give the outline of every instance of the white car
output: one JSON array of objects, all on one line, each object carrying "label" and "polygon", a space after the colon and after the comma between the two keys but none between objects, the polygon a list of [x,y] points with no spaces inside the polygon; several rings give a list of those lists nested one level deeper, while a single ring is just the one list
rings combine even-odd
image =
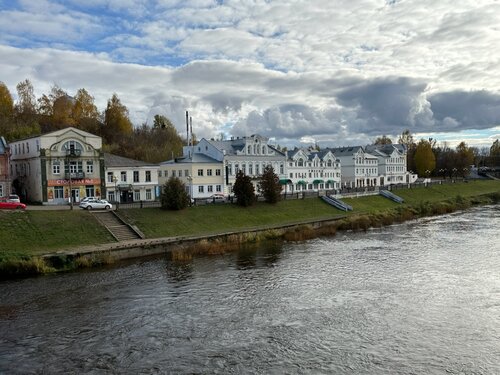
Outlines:
[{"label": "white car", "polygon": [[91,200],[84,202],[82,201],[79,205],[80,208],[89,210],[96,209],[103,209],[108,210],[112,209],[112,204],[105,200]]},{"label": "white car", "polygon": [[207,198],[206,202],[209,203],[222,203],[226,201],[226,197],[222,194],[213,194],[211,197]]},{"label": "white car", "polygon": [[80,201],[80,203],[92,201],[96,201],[100,199],[97,197],[86,197],[84,198]]}]

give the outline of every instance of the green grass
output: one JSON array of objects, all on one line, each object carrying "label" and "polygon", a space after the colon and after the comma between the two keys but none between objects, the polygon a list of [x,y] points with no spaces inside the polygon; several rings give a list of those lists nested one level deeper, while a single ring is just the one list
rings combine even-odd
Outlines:
[{"label": "green grass", "polygon": [[[182,211],[167,211],[156,208],[140,209],[123,209],[117,212],[132,224],[135,224],[149,238],[191,235],[200,235],[269,226],[274,226],[311,220],[334,218],[346,214],[334,208],[316,197],[303,200],[286,200],[274,205],[260,203],[248,208],[225,204],[200,206],[186,209]],[[90,245],[114,242],[113,238],[96,220],[92,214],[82,210],[46,211],[12,211],[2,210],[0,214],[0,261],[10,258],[17,258],[53,252],[60,249],[68,249]],[[403,206],[418,206],[428,202],[436,202],[465,197],[476,196],[500,191],[500,181],[472,181],[468,183],[447,184],[429,187],[395,190],[394,192],[405,199]],[[368,213],[382,213],[402,206],[380,196],[357,197],[345,200],[354,207],[353,215]]]},{"label": "green grass", "polygon": [[19,257],[47,253],[58,249],[112,242],[113,238],[105,228],[100,225],[90,213],[82,210],[66,211],[22,211],[0,210],[0,261],[6,257]]},{"label": "green grass", "polygon": [[132,224],[137,225],[148,238],[204,234],[245,229],[291,223],[308,220],[333,218],[343,213],[333,208],[318,198],[282,201],[272,205],[260,202],[253,206],[244,208],[236,205],[221,204],[200,206],[180,211],[167,211],[159,209],[132,209],[122,210],[118,213]]}]

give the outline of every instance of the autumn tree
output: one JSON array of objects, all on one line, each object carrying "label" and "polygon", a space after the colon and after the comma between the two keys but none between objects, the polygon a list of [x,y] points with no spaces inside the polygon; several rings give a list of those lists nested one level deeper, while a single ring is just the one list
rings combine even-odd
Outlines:
[{"label": "autumn tree", "polygon": [[154,117],[153,128],[160,129],[164,129],[168,127],[173,127],[173,125],[170,120],[166,117],[165,116],[156,114]]},{"label": "autumn tree", "polygon": [[255,201],[255,190],[251,180],[249,176],[245,175],[241,169],[237,173],[235,182],[233,186],[233,192],[235,195],[237,200],[237,204],[241,206],[246,207],[252,205]]},{"label": "autumn tree", "polygon": [[130,135],[133,131],[133,126],[128,116],[129,116],[128,110],[126,106],[122,104],[116,93],[108,101],[104,116],[104,124],[102,134],[106,141],[110,143],[116,142],[121,136]]},{"label": "autumn tree", "polygon": [[75,100],[72,111],[72,117],[74,120],[77,127],[85,131],[95,134],[100,134],[100,120],[99,122],[100,115],[98,110],[94,102],[94,97],[89,94],[84,88],[80,88],[77,92],[75,96]]},{"label": "autumn tree", "polygon": [[435,169],[436,161],[435,156],[432,149],[432,145],[430,141],[423,139],[421,139],[416,147],[414,159],[417,172],[419,176],[428,176]]},{"label": "autumn tree", "polygon": [[457,171],[457,175],[464,177],[467,175],[470,168],[474,161],[474,154],[472,148],[468,147],[465,142],[461,142],[456,148],[456,152],[455,167]]},{"label": "autumn tree", "polygon": [[15,125],[9,137],[11,140],[18,139],[40,134],[41,130],[39,124],[33,85],[27,78],[26,80],[21,82],[16,86],[18,99],[15,105]]},{"label": "autumn tree", "polygon": [[189,204],[189,196],[187,192],[185,184],[177,177],[171,177],[164,183],[160,198],[162,208],[170,210],[181,210],[186,208]]},{"label": "autumn tree", "polygon": [[14,102],[11,95],[9,90],[6,85],[2,82],[0,82],[0,136],[5,136],[8,140],[10,132],[13,128],[14,114]]},{"label": "autumn tree", "polygon": [[263,195],[266,202],[269,203],[277,203],[281,199],[281,195],[282,187],[279,181],[278,175],[274,173],[274,170],[270,164],[264,168],[261,179],[258,185],[259,192]]},{"label": "autumn tree", "polygon": [[384,135],[382,136],[377,138],[374,142],[375,145],[381,145],[392,144],[392,141],[388,136]]}]

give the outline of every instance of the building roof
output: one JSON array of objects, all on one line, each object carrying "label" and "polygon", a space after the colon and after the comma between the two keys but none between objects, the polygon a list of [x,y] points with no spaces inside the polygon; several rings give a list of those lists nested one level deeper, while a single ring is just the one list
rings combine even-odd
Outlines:
[{"label": "building roof", "polygon": [[184,164],[195,163],[217,163],[221,164],[221,162],[204,154],[198,153],[196,153],[191,156],[179,157],[171,160],[165,161],[160,163],[160,165],[174,164],[178,164],[180,163]]},{"label": "building roof", "polygon": [[366,150],[369,152],[378,154],[382,156],[391,156],[394,151],[395,150],[399,152],[400,153],[405,153],[406,151],[406,146],[402,144],[386,144],[382,145],[370,145],[366,146]]},{"label": "building roof", "polygon": [[153,163],[149,163],[119,156],[108,153],[104,153],[104,163],[106,167],[140,167],[149,166],[153,167],[158,165]]},{"label": "building roof", "polygon": [[361,149],[364,153],[364,148],[361,146],[347,146],[349,147],[344,147],[332,148],[328,149],[336,156],[339,157],[346,156],[350,156],[356,153]]},{"label": "building roof", "polygon": [[267,143],[268,139],[259,135],[255,134],[247,137],[239,137],[235,139],[225,140],[219,140],[206,139],[206,141],[226,155],[236,155],[238,151],[242,151],[244,149],[246,140],[252,139],[256,139],[260,140],[262,145],[264,145],[279,154],[284,155],[282,151],[278,150],[273,146]]}]

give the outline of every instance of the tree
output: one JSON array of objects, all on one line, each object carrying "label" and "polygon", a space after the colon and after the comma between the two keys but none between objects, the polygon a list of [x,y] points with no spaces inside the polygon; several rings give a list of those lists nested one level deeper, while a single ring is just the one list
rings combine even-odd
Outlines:
[{"label": "tree", "polygon": [[160,129],[164,129],[168,127],[174,127],[170,120],[166,117],[162,115],[158,115],[158,114],[154,116],[154,119],[153,128]]},{"label": "tree", "polygon": [[241,206],[245,207],[249,206],[253,204],[255,200],[255,190],[253,185],[249,176],[245,175],[242,170],[239,170],[236,176],[235,182],[233,186],[233,192],[235,195],[237,200],[237,204]]},{"label": "tree", "polygon": [[179,178],[175,177],[170,177],[165,183],[162,190],[160,198],[161,202],[161,206],[163,209],[174,210],[181,210],[186,208],[189,204],[189,196],[186,190],[186,186]]},{"label": "tree", "polygon": [[416,167],[414,161],[416,146],[414,139],[411,133],[410,134],[410,130],[406,129],[401,135],[398,140],[398,143],[401,144],[405,145],[407,152],[407,169],[411,171],[415,171]]},{"label": "tree", "polygon": [[10,92],[7,87],[4,83],[0,81],[0,135],[7,137],[7,139],[13,127],[14,115],[14,103]]},{"label": "tree", "polygon": [[71,115],[74,120],[77,127],[83,130],[96,134],[100,134],[100,123],[99,119],[100,115],[98,110],[94,102],[94,97],[89,94],[83,87],[77,91],[74,104]]},{"label": "tree", "polygon": [[461,142],[456,148],[456,152],[457,156],[455,160],[455,167],[457,170],[457,174],[464,177],[467,175],[470,168],[474,161],[474,154],[472,148],[468,147],[465,142]]},{"label": "tree", "polygon": [[111,143],[118,140],[121,136],[131,134],[133,130],[132,124],[128,116],[128,109],[121,102],[116,93],[108,100],[107,107],[105,111],[104,121],[103,134],[107,142]]},{"label": "tree", "polygon": [[281,199],[281,195],[282,187],[280,184],[278,175],[275,174],[273,169],[271,165],[269,165],[264,168],[258,187],[260,193],[263,195],[266,202],[269,203],[277,203]]},{"label": "tree", "polygon": [[490,148],[489,153],[491,157],[499,157],[500,155],[500,144],[499,139],[496,139]]},{"label": "tree", "polygon": [[421,176],[427,176],[435,169],[436,161],[435,156],[433,152],[431,142],[427,140],[421,139],[418,144],[415,151],[415,157],[414,157],[416,169],[420,177]]},{"label": "tree", "polygon": [[34,89],[32,83],[27,79],[21,82],[16,86],[18,95],[18,101],[16,105],[16,110],[18,115],[27,116],[32,116],[36,114],[36,101],[34,93]]},{"label": "tree", "polygon": [[392,140],[388,137],[385,135],[381,136],[383,137],[379,137],[375,140],[374,144],[377,145],[381,145],[392,144]]}]

